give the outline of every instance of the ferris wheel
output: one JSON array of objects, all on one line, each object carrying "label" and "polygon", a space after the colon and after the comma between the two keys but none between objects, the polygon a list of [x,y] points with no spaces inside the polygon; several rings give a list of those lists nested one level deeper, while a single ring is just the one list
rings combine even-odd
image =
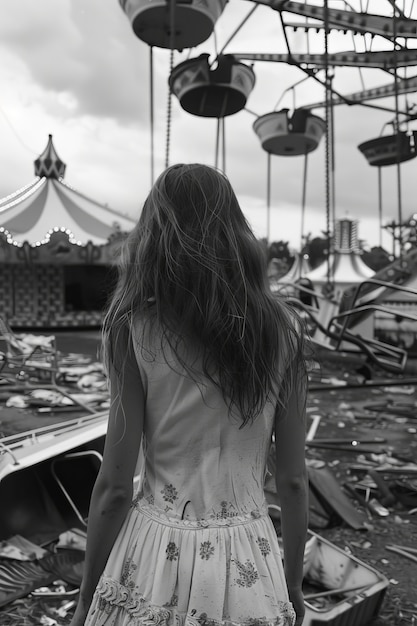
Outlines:
[{"label": "ferris wheel", "polygon": [[[267,186],[266,190],[268,213],[267,239],[269,239],[269,213],[271,190],[271,156],[303,157],[302,213],[305,211],[308,155],[324,142],[325,166],[326,231],[330,238],[335,218],[335,181],[334,110],[338,105],[359,106],[387,115],[381,135],[361,142],[358,146],[365,164],[378,170],[378,210],[382,229],[382,170],[387,166],[394,166],[397,178],[397,219],[400,226],[399,246],[402,250],[401,231],[403,216],[401,189],[401,164],[417,157],[417,132],[409,127],[417,117],[417,105],[412,98],[417,89],[417,8],[412,0],[312,0],[301,2],[285,0],[231,0],[129,0],[119,0],[136,36],[150,47],[151,70],[153,48],[169,49],[168,85],[165,165],[169,165],[173,99],[177,100],[182,110],[193,116],[216,119],[215,166],[226,170],[225,120],[244,109],[254,116],[252,127],[267,158]],[[248,101],[256,93],[258,68],[270,64],[297,68],[299,79],[284,90],[276,102],[258,115],[249,109]],[[264,29],[273,21],[278,25],[276,50],[251,51],[246,44],[243,50],[238,49],[238,33],[251,28],[258,10],[263,11]],[[229,5],[245,5],[245,13],[233,27],[219,50],[216,35],[229,10]],[[309,91],[321,97],[306,99],[297,107],[295,93],[302,83],[315,86]],[[351,82],[337,79],[348,69],[358,72],[361,89],[349,89]],[[151,71],[151,177],[154,171],[154,121]],[[201,50],[211,38],[215,39],[215,53],[211,54]],[[365,79],[370,71],[379,76],[368,85]],[[283,101],[291,95],[291,105],[281,108]],[[302,218],[301,241],[304,236]]]}]

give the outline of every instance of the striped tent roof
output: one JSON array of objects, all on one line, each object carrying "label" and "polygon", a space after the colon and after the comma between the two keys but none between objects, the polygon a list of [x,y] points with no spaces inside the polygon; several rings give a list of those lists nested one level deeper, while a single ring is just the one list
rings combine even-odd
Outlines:
[{"label": "striped tent roof", "polygon": [[26,241],[35,245],[48,240],[51,233],[58,230],[68,233],[71,240],[80,244],[85,244],[89,241],[95,244],[105,244],[111,234],[119,230],[130,232],[136,221],[91,199],[77,191],[64,182],[65,164],[59,159],[52,141],[52,135],[49,135],[47,147],[34,163],[36,179],[23,188],[0,200],[0,227],[9,232],[12,239],[19,243]]}]

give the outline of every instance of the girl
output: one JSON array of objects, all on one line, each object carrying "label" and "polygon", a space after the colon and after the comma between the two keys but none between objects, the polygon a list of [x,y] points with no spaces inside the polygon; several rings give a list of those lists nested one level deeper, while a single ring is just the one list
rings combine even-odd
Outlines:
[{"label": "girl", "polygon": [[[88,523],[86,560],[79,602],[70,626],[146,626],[161,624],[165,626],[300,626],[305,612],[301,587],[307,519],[307,481],[304,455],[306,380],[303,334],[291,311],[272,296],[267,282],[264,255],[241,210],[230,183],[221,173],[202,164],[174,165],[161,174],[151,190],[137,225],[127,238],[121,257],[119,279],[103,325],[104,356],[110,382],[111,406],[103,463],[93,492]],[[284,567],[263,490],[267,458],[273,430],[276,444],[276,481],[281,504]],[[138,491],[133,495],[133,481],[141,449],[144,459]]]}]

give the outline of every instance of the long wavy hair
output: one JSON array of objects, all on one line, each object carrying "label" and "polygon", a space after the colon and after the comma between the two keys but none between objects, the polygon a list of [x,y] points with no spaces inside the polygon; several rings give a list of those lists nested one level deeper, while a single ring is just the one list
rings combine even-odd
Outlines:
[{"label": "long wavy hair", "polygon": [[[155,182],[145,202],[138,222],[125,241],[119,261],[118,281],[105,317],[103,327],[103,354],[107,370],[117,362],[115,345],[123,332],[123,341],[131,341],[133,323],[136,316],[140,315],[160,329],[161,344],[167,341],[179,364],[194,378],[198,373],[183,359],[184,347],[189,342],[198,347],[204,375],[218,386],[230,410],[238,410],[243,425],[253,420],[262,410],[267,400],[274,400],[284,408],[294,381],[305,372],[304,340],[300,322],[283,301],[279,301],[271,293],[267,279],[265,254],[247,222],[228,179],[216,169],[200,164],[179,164],[167,168]],[[124,369],[118,364],[118,375]]]}]

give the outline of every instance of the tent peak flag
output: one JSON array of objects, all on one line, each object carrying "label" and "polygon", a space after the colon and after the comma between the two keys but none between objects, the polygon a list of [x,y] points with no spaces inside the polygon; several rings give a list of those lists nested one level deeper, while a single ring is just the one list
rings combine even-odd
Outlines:
[{"label": "tent peak flag", "polygon": [[39,177],[52,178],[59,179],[64,177],[66,166],[66,164],[59,158],[53,143],[53,138],[52,134],[49,134],[48,142],[46,148],[34,162],[35,171],[35,175]]}]

